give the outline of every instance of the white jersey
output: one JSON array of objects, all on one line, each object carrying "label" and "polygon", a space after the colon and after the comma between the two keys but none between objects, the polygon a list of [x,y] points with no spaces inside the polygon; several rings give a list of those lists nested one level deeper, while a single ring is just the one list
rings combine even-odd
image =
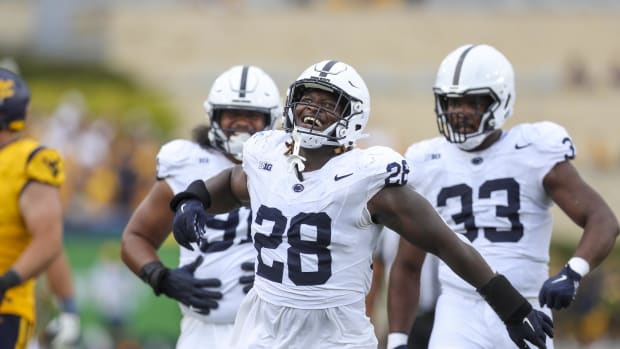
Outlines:
[{"label": "white jersey", "polygon": [[[454,231],[465,236],[481,254],[494,270],[505,275],[525,297],[537,297],[540,287],[548,275],[549,248],[552,230],[552,218],[549,209],[552,203],[543,186],[543,178],[558,163],[575,157],[575,149],[571,139],[564,128],[551,122],[542,122],[531,124],[523,124],[503,133],[500,139],[490,147],[478,152],[466,152],[442,138],[436,138],[413,144],[407,151],[405,156],[411,167],[410,182],[418,192],[425,196]],[[439,271],[442,292],[457,292],[462,295],[479,297],[474,288],[461,279],[442,262]]]},{"label": "white jersey", "polygon": [[355,149],[332,158],[321,169],[303,173],[304,180],[300,182],[295,173],[288,170],[289,166],[285,143],[291,136],[282,131],[266,131],[254,135],[245,145],[243,167],[247,176],[252,210],[255,214],[252,224],[252,235],[258,255],[254,288],[259,297],[272,304],[302,309],[320,309],[350,304],[363,299],[370,288],[372,255],[382,226],[373,223],[366,206],[368,201],[380,190],[387,185],[398,185],[406,181],[408,169],[402,156],[386,147],[373,147],[365,150]]},{"label": "white jersey", "polygon": [[[180,246],[180,266],[193,262],[200,253],[204,258],[203,262],[196,270],[194,275],[198,278],[219,278],[222,283],[221,290],[223,297],[218,303],[218,308],[210,311],[209,315],[202,315],[181,304],[182,314],[193,316],[210,323],[233,323],[238,307],[245,295],[239,282],[239,278],[243,275],[241,267],[242,262],[250,262],[254,260],[256,253],[252,245],[249,230],[250,210],[246,208],[240,208],[225,214],[210,215],[208,221],[205,235],[209,243],[199,248],[197,244],[193,244],[194,252]],[[233,162],[220,152],[213,149],[206,149],[193,142],[182,140],[175,140],[164,145],[157,156],[157,177],[161,180],[165,180],[175,194],[186,189],[193,180],[210,178],[223,170],[233,166]]]}]

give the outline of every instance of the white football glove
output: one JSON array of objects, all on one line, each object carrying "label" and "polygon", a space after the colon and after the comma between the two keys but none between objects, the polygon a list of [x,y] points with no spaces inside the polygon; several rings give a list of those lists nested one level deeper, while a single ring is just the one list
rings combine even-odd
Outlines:
[{"label": "white football glove", "polygon": [[80,335],[80,319],[78,314],[65,312],[61,313],[48,324],[45,331],[46,336],[49,341],[52,349],[65,349],[74,347],[78,343]]}]

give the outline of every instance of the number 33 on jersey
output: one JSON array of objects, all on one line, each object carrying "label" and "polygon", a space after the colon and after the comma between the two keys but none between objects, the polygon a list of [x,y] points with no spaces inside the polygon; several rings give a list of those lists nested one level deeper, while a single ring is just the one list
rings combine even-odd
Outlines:
[{"label": "number 33 on jersey", "polygon": [[[478,152],[464,152],[441,138],[435,138],[412,145],[407,151],[405,157],[416,170],[409,182],[435,206],[442,217],[456,232],[464,235],[496,270],[505,274],[515,285],[527,285],[521,292],[535,294],[540,284],[539,278],[546,279],[546,265],[549,259],[548,248],[551,237],[552,218],[548,208],[552,203],[543,186],[543,178],[557,163],[575,158],[576,151],[571,139],[564,128],[552,122],[541,122],[532,124],[522,124],[504,132],[494,146]],[[526,275],[523,270],[537,270]]]}]

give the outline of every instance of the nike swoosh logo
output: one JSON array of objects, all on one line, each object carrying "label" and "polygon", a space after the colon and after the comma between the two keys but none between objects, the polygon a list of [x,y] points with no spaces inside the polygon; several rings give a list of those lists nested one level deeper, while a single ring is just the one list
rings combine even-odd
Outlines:
[{"label": "nike swoosh logo", "polygon": [[562,275],[557,279],[550,282],[552,283],[556,283],[561,282],[568,279],[566,275]]},{"label": "nike swoosh logo", "polygon": [[515,149],[520,150],[518,149],[522,149],[528,147],[532,145],[532,143],[527,143],[523,145],[515,144]]},{"label": "nike swoosh logo", "polygon": [[523,322],[525,323],[531,328],[532,332],[535,332],[535,330],[528,318],[526,318],[528,317],[524,318]]},{"label": "nike swoosh logo", "polygon": [[348,174],[340,176],[336,175],[335,174],[334,181],[338,181],[342,179],[350,176],[354,174],[352,173],[350,173]]}]

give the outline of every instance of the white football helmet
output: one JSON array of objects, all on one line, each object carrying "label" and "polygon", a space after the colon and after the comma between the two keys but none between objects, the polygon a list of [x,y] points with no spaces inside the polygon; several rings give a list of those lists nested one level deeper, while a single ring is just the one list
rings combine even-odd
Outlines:
[{"label": "white football helmet", "polygon": [[281,97],[278,89],[272,78],[261,69],[255,66],[243,66],[239,65],[231,68],[223,73],[216,79],[204,104],[210,123],[209,140],[215,147],[241,161],[242,152],[244,142],[252,135],[247,133],[235,133],[228,137],[219,124],[221,111],[225,109],[259,111],[265,115],[265,130],[272,129],[278,117],[282,115]]},{"label": "white football helmet", "polygon": [[[457,144],[461,149],[468,150],[476,149],[492,131],[501,128],[507,118],[512,114],[516,96],[515,92],[514,73],[512,65],[504,55],[496,49],[487,45],[464,45],[451,52],[441,63],[433,89],[435,97],[435,110],[439,131],[449,142]],[[492,102],[482,116],[478,130],[470,133],[463,133],[458,131],[450,124],[446,107],[447,99],[463,97],[467,95],[486,95],[491,97]]]},{"label": "white football helmet", "polygon": [[[318,148],[325,145],[334,146],[354,146],[357,139],[364,137],[363,131],[367,123],[370,112],[370,97],[366,84],[354,68],[345,63],[333,60],[324,60],[311,66],[303,72],[293,84],[288,88],[285,106],[283,123],[287,132],[295,132],[302,148]],[[343,111],[336,122],[323,131],[305,128],[295,125],[294,111],[306,89],[321,89],[335,94],[339,105],[344,105]]]}]

